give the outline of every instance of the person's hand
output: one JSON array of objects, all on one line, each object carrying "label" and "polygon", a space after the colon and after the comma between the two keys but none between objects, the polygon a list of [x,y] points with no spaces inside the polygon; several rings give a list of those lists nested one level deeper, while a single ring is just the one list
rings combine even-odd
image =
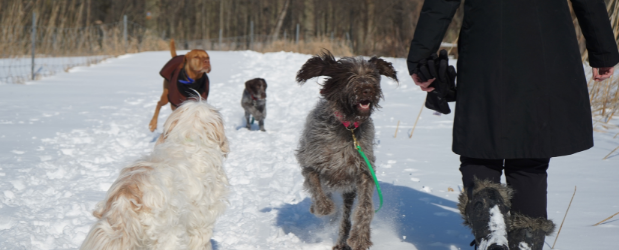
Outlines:
[{"label": "person's hand", "polygon": [[435,78],[429,79],[428,81],[424,82],[422,82],[420,78],[417,74],[416,74],[411,75],[411,76],[415,84],[419,86],[422,90],[423,91],[430,92],[434,90],[434,87],[428,87],[437,79]]},{"label": "person's hand", "polygon": [[595,81],[602,81],[609,78],[613,75],[614,71],[614,67],[602,67],[600,68],[593,68],[593,77]]}]

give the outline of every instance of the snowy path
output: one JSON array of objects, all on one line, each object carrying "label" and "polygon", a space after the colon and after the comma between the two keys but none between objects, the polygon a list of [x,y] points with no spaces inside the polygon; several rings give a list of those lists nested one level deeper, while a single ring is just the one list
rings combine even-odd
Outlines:
[{"label": "snowy path", "polygon": [[[76,249],[94,221],[91,212],[124,165],[149,152],[161,130],[151,133],[146,128],[161,92],[162,81],[157,72],[169,58],[169,52],[149,52],[119,57],[91,67],[82,67],[27,85],[0,85],[0,249]],[[338,217],[317,218],[309,213],[310,200],[302,188],[302,178],[294,154],[305,117],[318,99],[318,87],[314,80],[301,87],[294,82],[294,74],[310,56],[290,53],[210,52],[212,60],[210,103],[221,109],[232,151],[224,164],[232,186],[229,209],[217,224],[214,239],[216,249],[330,249],[336,237]],[[460,182],[458,156],[450,151],[452,115],[437,117],[425,109],[412,139],[407,138],[425,96],[407,77],[405,59],[390,59],[399,71],[400,85],[383,77],[384,107],[373,116],[377,130],[377,169],[386,204],[372,222],[374,249],[473,249],[467,245],[472,239],[455,208]],[[571,156],[552,159],[549,174],[549,217],[559,224],[576,184],[578,190],[555,249],[619,249],[619,217],[595,228],[591,225],[619,211],[619,152],[607,160],[600,160],[619,144],[613,135],[595,133],[596,148]],[[245,130],[240,100],[244,81],[256,77],[265,78],[268,83],[266,133]],[[159,121],[161,125],[170,112],[169,107],[164,107]],[[397,121],[401,121],[397,138],[393,138]],[[551,245],[555,237],[548,237],[546,242]]]}]

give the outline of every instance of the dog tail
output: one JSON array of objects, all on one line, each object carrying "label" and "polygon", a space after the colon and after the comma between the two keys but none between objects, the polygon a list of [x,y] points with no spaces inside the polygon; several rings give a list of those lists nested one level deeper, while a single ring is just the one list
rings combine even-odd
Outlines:
[{"label": "dog tail", "polygon": [[[142,203],[141,194],[137,185],[126,182],[128,180],[119,179],[110,189],[108,196],[106,201],[99,204],[93,215],[99,219],[92,228],[80,248],[82,250],[126,250],[137,249],[145,242],[143,238],[145,234],[138,218],[138,213],[144,208]],[[139,178],[139,173],[134,173],[130,178]]]},{"label": "dog tail", "polygon": [[176,57],[177,56],[176,52],[174,39],[171,39],[170,44],[170,49],[171,55],[172,57]]}]

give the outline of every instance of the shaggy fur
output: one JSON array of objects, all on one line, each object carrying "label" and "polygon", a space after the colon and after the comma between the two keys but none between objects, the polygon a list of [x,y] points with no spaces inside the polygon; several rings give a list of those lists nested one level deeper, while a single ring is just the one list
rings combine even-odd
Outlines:
[{"label": "shaggy fur", "polygon": [[545,236],[548,236],[554,232],[555,224],[550,220],[543,218],[532,218],[521,214],[515,213],[510,217],[511,225],[508,235],[509,249],[514,250],[542,250],[545,242]]},{"label": "shaggy fur", "polygon": [[[504,203],[507,207],[511,207],[511,203],[510,201],[513,196],[513,190],[505,185],[503,184],[494,183],[488,180],[481,180],[475,179],[475,185],[473,189],[471,194],[473,195],[482,190],[486,188],[493,188],[499,191],[500,194],[503,198]],[[460,192],[459,199],[458,208],[463,219],[463,224],[467,226],[472,228],[471,224],[466,217],[465,209],[469,199],[466,188],[461,194]]]},{"label": "shaggy fur", "polygon": [[524,228],[527,228],[533,231],[539,230],[543,231],[546,236],[550,235],[554,232],[556,225],[550,220],[542,218],[532,218],[518,213],[514,213],[511,217],[511,226],[510,231],[516,230]]},{"label": "shaggy fur", "polygon": [[164,131],[151,154],[124,168],[116,181],[110,188],[104,201],[100,202],[93,214],[98,219],[80,248],[84,250],[174,249],[211,249],[210,240],[215,221],[225,211],[228,191],[228,180],[222,166],[223,161],[229,149],[221,117],[217,110],[203,101],[187,101],[172,113],[164,125]]},{"label": "shaggy fur", "polygon": [[256,78],[245,82],[245,90],[244,88],[241,104],[245,111],[246,126],[248,130],[251,128],[250,115],[259,122],[260,130],[262,131],[266,131],[264,127],[264,120],[266,117],[266,92],[267,84],[265,80],[261,78]]},{"label": "shaggy fur", "polygon": [[[379,100],[382,96],[380,85],[380,75],[385,75],[397,81],[396,73],[390,63],[374,57],[368,61],[361,58],[346,57],[336,61],[330,52],[326,51],[308,60],[297,73],[297,81],[301,83],[318,76],[329,77],[322,85],[321,93],[322,97],[314,109],[309,113],[296,155],[298,161],[302,168],[302,173],[305,178],[304,186],[313,200],[309,211],[318,216],[333,214],[335,207],[330,194],[336,192],[342,193],[344,202],[343,215],[337,242],[333,249],[343,249],[364,250],[373,245],[370,239],[370,224],[374,213],[372,201],[374,183],[366,163],[353,146],[352,133],[342,123],[347,121],[352,129],[355,122],[360,126],[353,131],[360,145],[373,166],[375,159],[373,152],[374,126],[370,116],[373,110],[377,108]],[[356,210],[352,213],[354,198],[358,198]],[[352,214],[354,225],[353,227],[350,218]]]}]

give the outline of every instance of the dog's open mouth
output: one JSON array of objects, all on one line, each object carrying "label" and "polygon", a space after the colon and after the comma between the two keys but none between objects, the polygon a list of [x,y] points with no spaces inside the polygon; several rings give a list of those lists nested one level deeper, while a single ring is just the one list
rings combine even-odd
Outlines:
[{"label": "dog's open mouth", "polygon": [[360,101],[357,105],[359,110],[369,110],[370,108],[370,104],[372,103],[368,100],[364,100]]}]

